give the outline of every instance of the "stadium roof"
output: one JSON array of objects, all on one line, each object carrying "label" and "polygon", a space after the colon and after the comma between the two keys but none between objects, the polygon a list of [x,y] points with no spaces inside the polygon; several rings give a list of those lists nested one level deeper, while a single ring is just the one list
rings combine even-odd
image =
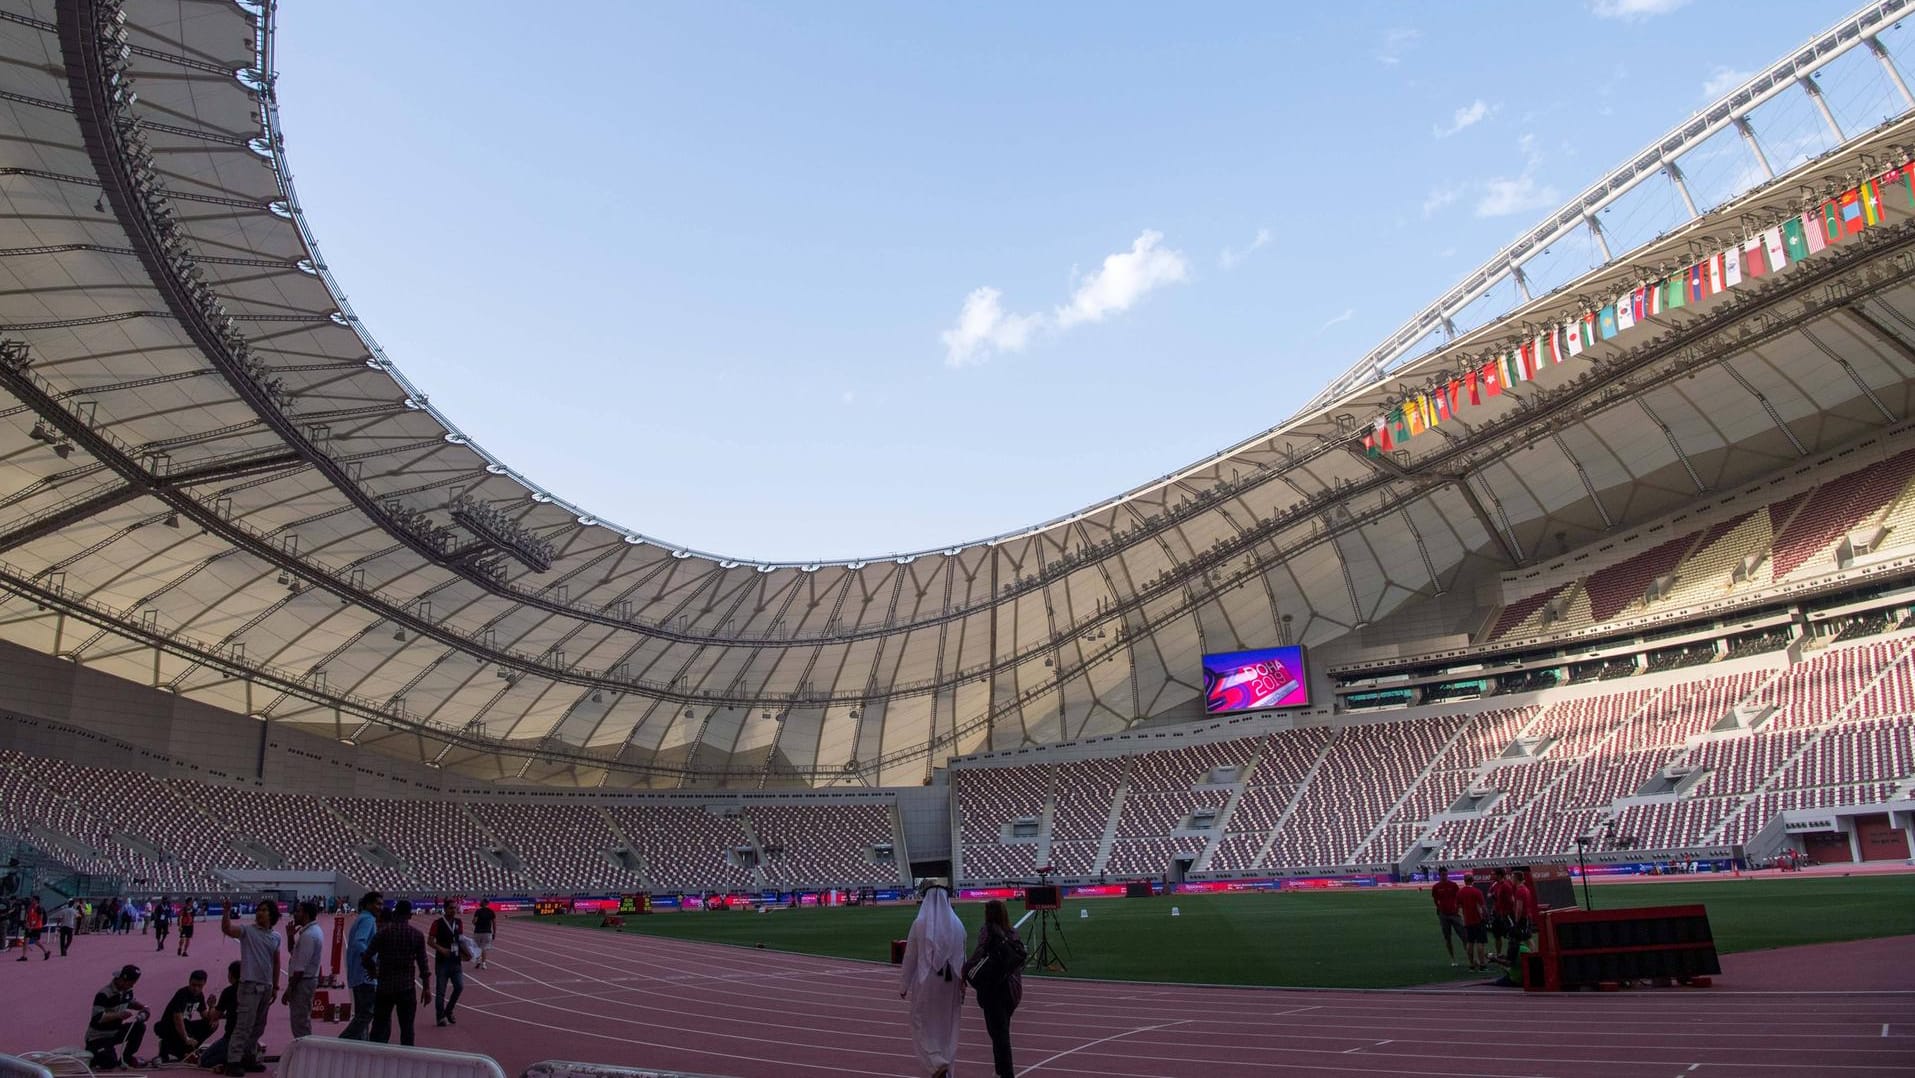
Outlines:
[{"label": "stadium roof", "polygon": [[[1879,3],[1819,36],[1625,164],[1451,290],[1290,420],[1228,451],[1060,520],[948,549],[824,564],[758,563],[678,548],[570,505],[471,444],[379,350],[326,271],[294,193],[274,113],[271,15],[226,2],[44,0],[0,17],[0,102],[10,135],[0,147],[0,385],[9,397],[0,436],[0,637],[189,697],[490,779],[584,786],[916,782],[953,753],[1106,732],[1191,703],[1200,653],[1285,641],[1324,645],[1408,605],[1658,514],[1908,418],[1915,324],[1907,198],[1857,240],[1704,305],[1665,313],[1377,458],[1361,445],[1372,418],[1506,348],[1908,157],[1915,120],[1895,119],[1727,204],[1672,224],[1661,238],[1535,300],[1522,263],[1642,182],[1680,183],[1680,156],[1714,137],[1756,139],[1744,120],[1778,93],[1813,93],[1815,70],[1852,54],[1895,68],[1873,38],[1905,5]],[[1459,329],[1500,281],[1524,292],[1516,310]]]}]

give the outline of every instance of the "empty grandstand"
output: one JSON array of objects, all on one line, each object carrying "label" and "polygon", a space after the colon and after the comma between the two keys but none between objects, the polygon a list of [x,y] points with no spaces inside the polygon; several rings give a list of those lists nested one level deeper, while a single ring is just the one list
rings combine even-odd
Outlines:
[{"label": "empty grandstand", "polygon": [[[1769,856],[1809,832],[1910,837],[1915,660],[1915,123],[1905,89],[1844,128],[1812,79],[1843,64],[1904,85],[1882,37],[1904,5],[1874,3],[1753,76],[1524,233],[1285,421],[1207,459],[1061,518],[980,542],[838,562],[767,562],[690,550],[567,502],[487,453],[441,414],[369,335],[325,267],[291,181],[275,104],[272,5],[43,0],[7,12],[1,110],[22,137],[0,144],[8,209],[0,217],[0,701],[0,791],[12,845],[62,870],[176,894],[301,872],[394,891],[516,894],[880,886],[948,872],[963,881],[1411,872],[1422,866],[1568,856]],[[1228,718],[1203,714],[1202,656],[1272,646],[1306,648],[1297,708]],[[1805,94],[1828,122],[1827,151],[1769,161],[1751,117]],[[1752,153],[1750,187],[1697,207],[1677,163],[1703,147]],[[1625,230],[1598,215],[1650,184],[1676,214]],[[1545,252],[1568,236],[1601,252],[1595,266],[1544,280]]]}]

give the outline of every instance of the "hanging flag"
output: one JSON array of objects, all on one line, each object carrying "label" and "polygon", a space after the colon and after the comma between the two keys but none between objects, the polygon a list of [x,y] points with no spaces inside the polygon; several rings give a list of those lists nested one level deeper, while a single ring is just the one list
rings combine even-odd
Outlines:
[{"label": "hanging flag", "polygon": [[1480,406],[1481,402],[1479,375],[1477,369],[1472,369],[1467,372],[1466,382],[1468,398],[1471,406]]},{"label": "hanging flag", "polygon": [[1765,245],[1769,272],[1778,272],[1791,263],[1786,251],[1780,227],[1772,227],[1762,232],[1761,237]]},{"label": "hanging flag", "polygon": [[1601,340],[1608,340],[1616,336],[1619,331],[1617,308],[1613,305],[1603,307],[1598,316],[1598,333]]},{"label": "hanging flag", "polygon": [[1450,411],[1453,417],[1459,414],[1462,406],[1463,381],[1459,378],[1452,378],[1448,384],[1447,389]]},{"label": "hanging flag", "polygon": [[1425,427],[1419,399],[1411,398],[1405,402],[1403,408],[1408,425],[1409,435],[1413,437],[1423,432]]},{"label": "hanging flag", "polygon": [[1802,232],[1807,252],[1813,254],[1826,248],[1828,242],[1819,211],[1810,211],[1805,213],[1798,219]]},{"label": "hanging flag", "polygon": [[1791,217],[1783,222],[1780,228],[1781,237],[1788,262],[1792,264],[1806,258],[1809,253],[1807,234],[1799,217]]},{"label": "hanging flag", "polygon": [[1561,339],[1561,334],[1558,327],[1550,326],[1539,338],[1551,364],[1560,364],[1563,360],[1563,343]]},{"label": "hanging flag", "polygon": [[1670,310],[1680,309],[1686,306],[1686,281],[1680,276],[1670,278],[1664,284],[1664,310]]},{"label": "hanging flag", "polygon": [[1901,170],[1904,182],[1907,186],[1911,208],[1915,208],[1915,160],[1903,165]]},{"label": "hanging flag", "polygon": [[1721,285],[1723,289],[1733,288],[1742,282],[1743,272],[1740,247],[1733,245],[1720,253],[1722,264]]},{"label": "hanging flag", "polygon": [[1706,297],[1704,278],[1704,263],[1697,263],[1690,267],[1687,275],[1686,290],[1688,303],[1698,303]]},{"label": "hanging flag", "polygon": [[1839,206],[1836,201],[1832,200],[1824,203],[1821,211],[1823,222],[1823,229],[1826,243],[1832,245],[1840,241],[1845,234]]},{"label": "hanging flag", "polygon": [[1501,367],[1497,361],[1493,360],[1482,366],[1480,374],[1480,381],[1487,395],[1491,397],[1499,396],[1503,392],[1504,386]]},{"label": "hanging flag", "polygon": [[1388,451],[1392,449],[1389,427],[1387,417],[1380,415],[1375,418],[1373,425],[1373,438],[1376,445],[1383,451]]},{"label": "hanging flag", "polygon": [[1850,234],[1862,231],[1866,226],[1861,196],[1859,190],[1851,189],[1841,195],[1837,201],[1841,218],[1843,231]]},{"label": "hanging flag", "polygon": [[1366,432],[1362,439],[1366,454],[1371,457],[1376,457],[1381,455],[1381,450],[1376,440],[1376,435],[1372,432]]},{"label": "hanging flag", "polygon": [[1598,330],[1598,315],[1596,311],[1587,311],[1577,324],[1583,344],[1585,348],[1593,348],[1599,339]]},{"label": "hanging flag", "polygon": [[1403,407],[1399,406],[1391,410],[1390,415],[1394,442],[1400,443],[1407,442],[1410,437],[1410,433]]},{"label": "hanging flag", "polygon": [[1506,387],[1513,387],[1518,381],[1528,381],[1528,375],[1524,370],[1517,354],[1513,351],[1507,351],[1501,354],[1500,360],[1503,366],[1503,380]]},{"label": "hanging flag", "polygon": [[1759,279],[1769,272],[1765,246],[1760,236],[1744,241],[1741,249],[1743,274],[1750,279]]},{"label": "hanging flag", "polygon": [[1864,215],[1865,224],[1870,227],[1881,224],[1882,219],[1882,209],[1879,189],[1875,181],[1865,181],[1859,186],[1860,199]]},{"label": "hanging flag", "polygon": [[1540,369],[1540,362],[1541,358],[1538,353],[1538,340],[1533,339],[1522,343],[1518,348],[1525,380],[1533,380]]},{"label": "hanging flag", "polygon": [[1563,328],[1564,338],[1567,354],[1572,357],[1580,355],[1583,350],[1583,343],[1578,322],[1572,321],[1564,324]]},{"label": "hanging flag", "polygon": [[1450,403],[1447,394],[1442,387],[1438,387],[1435,397],[1435,422],[1447,422],[1451,417]]},{"label": "hanging flag", "polygon": [[1653,314],[1649,298],[1649,290],[1646,286],[1635,289],[1631,295],[1632,320],[1636,323],[1640,323]]},{"label": "hanging flag", "polygon": [[1619,332],[1629,330],[1635,326],[1635,317],[1631,294],[1625,293],[1618,296],[1614,306],[1616,314],[1616,327]]}]

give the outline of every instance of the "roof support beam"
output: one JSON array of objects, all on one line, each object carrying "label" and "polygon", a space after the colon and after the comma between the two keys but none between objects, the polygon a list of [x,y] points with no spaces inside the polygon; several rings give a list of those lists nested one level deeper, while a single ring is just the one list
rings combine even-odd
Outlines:
[{"label": "roof support beam", "polygon": [[1906,106],[1915,109],[1915,99],[1889,54],[1880,41],[1878,34],[1869,34],[1864,39],[1866,46],[1879,62],[1893,85],[1897,88]]},{"label": "roof support beam", "polygon": [[1746,116],[1735,119],[1734,126],[1752,153],[1766,180],[1773,180],[1775,174]]},{"label": "roof support beam", "polygon": [[1796,78],[1797,84],[1813,102],[1833,137],[1835,146],[1846,141],[1846,137],[1820,89],[1808,74]]},{"label": "roof support beam", "polygon": [[1830,361],[1838,365],[1860,392],[1870,403],[1886,423],[1895,423],[1901,418],[1891,412],[1848,360],[1822,340],[1805,324],[1800,330],[1803,337]]},{"label": "roof support beam", "polygon": [[1496,540],[1511,565],[1520,566],[1525,562],[1522,552],[1516,544],[1514,536],[1509,531],[1507,515],[1499,501],[1494,498],[1498,516],[1494,520],[1488,513],[1465,475],[1458,475],[1450,479],[1463,497],[1467,505],[1485,531]]},{"label": "roof support beam", "polygon": [[141,497],[145,492],[138,486],[127,484],[100,493],[53,512],[28,521],[0,536],[0,553],[10,551]]},{"label": "roof support beam", "polygon": [[1692,462],[1675,437],[1672,430],[1649,405],[1645,396],[1639,395],[1635,398],[1638,405],[1648,418],[1658,426],[1670,446],[1672,451],[1688,476],[1697,494],[1704,493],[1707,489],[1694,468]]},{"label": "roof support beam", "polygon": [[[0,552],[10,551],[158,490],[179,488],[200,483],[281,469],[302,463],[302,458],[292,453],[281,453],[204,466],[148,482],[133,481],[66,506],[31,520],[0,536]],[[178,518],[175,513],[168,518],[176,527]]]}]

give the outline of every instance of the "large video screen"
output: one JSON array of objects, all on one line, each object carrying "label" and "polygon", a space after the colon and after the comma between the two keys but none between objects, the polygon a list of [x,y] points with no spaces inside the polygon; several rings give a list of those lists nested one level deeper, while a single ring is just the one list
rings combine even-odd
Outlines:
[{"label": "large video screen", "polygon": [[1203,659],[1205,709],[1207,714],[1221,714],[1264,709],[1306,706],[1310,703],[1303,650],[1299,645],[1206,655]]}]

